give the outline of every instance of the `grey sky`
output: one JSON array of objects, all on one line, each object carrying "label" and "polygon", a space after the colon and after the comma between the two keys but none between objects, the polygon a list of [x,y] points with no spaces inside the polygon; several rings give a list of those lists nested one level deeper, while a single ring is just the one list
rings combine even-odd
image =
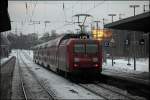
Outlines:
[{"label": "grey sky", "polygon": [[[133,9],[128,7],[131,4],[135,4],[140,5],[140,7],[136,9],[136,14],[139,14],[143,12],[143,5],[147,5],[149,4],[149,1],[33,1],[20,1],[22,2],[16,1],[9,1],[8,7],[9,9],[10,18],[14,21],[12,24],[12,30],[13,32],[16,27],[19,29],[18,32],[22,30],[23,34],[33,33],[34,31],[34,25],[29,25],[29,20],[40,21],[41,23],[35,25],[35,32],[39,32],[38,33],[40,36],[44,31],[48,31],[49,32],[53,29],[57,30],[57,33],[61,34],[62,33],[68,30],[71,30],[76,31],[74,30],[78,28],[78,26],[73,24],[71,25],[66,25],[68,24],[64,21],[66,20],[70,22],[70,21],[74,21],[77,19],[72,17],[72,16],[76,14],[85,13],[91,14],[93,17],[88,19],[86,24],[88,25],[91,21],[96,20],[100,20],[104,18],[107,19],[106,22],[107,23],[111,22],[111,17],[107,14],[114,13],[118,15],[115,18],[114,16],[114,20],[118,20],[119,18],[119,14],[126,14],[121,17],[123,18],[127,18],[125,17],[133,16]],[[48,21],[47,20],[52,22],[50,23],[48,23],[46,29],[45,28],[44,21]],[[148,6],[146,6],[146,10],[150,9],[148,7]],[[90,25],[89,27],[86,29],[90,29]],[[63,2],[64,4],[64,10],[63,7]],[[100,27],[102,28],[102,23]],[[20,23],[23,22],[23,24]]]}]

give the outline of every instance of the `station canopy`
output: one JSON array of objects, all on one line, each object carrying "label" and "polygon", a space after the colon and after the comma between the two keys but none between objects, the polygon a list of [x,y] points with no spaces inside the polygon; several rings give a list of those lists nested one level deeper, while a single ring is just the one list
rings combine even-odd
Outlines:
[{"label": "station canopy", "polygon": [[107,24],[104,25],[104,28],[114,29],[125,30],[138,31],[147,32],[145,33],[150,32],[150,27],[149,29],[150,23],[150,12],[146,12],[135,16],[134,16],[124,19],[111,23]]}]

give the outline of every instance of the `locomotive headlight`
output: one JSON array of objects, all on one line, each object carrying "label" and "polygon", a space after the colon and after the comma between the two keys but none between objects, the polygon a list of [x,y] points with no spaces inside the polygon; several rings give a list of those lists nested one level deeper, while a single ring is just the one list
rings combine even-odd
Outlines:
[{"label": "locomotive headlight", "polygon": [[93,58],[93,60],[92,58],[93,62],[98,62],[98,58]]},{"label": "locomotive headlight", "polygon": [[78,58],[74,58],[74,62],[79,62],[81,60]]}]

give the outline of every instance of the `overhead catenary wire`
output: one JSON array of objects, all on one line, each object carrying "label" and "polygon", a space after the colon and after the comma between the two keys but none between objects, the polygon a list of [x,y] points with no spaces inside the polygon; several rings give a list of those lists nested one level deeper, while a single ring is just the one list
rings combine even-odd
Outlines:
[{"label": "overhead catenary wire", "polygon": [[[95,6],[94,7],[87,10],[85,13],[87,13],[98,7],[98,6],[100,6],[101,4],[104,4],[105,0],[99,3],[97,5],[95,5],[95,2],[94,3]],[[71,17],[69,17],[69,20],[71,18],[72,19],[72,16]],[[81,12],[82,12],[82,9],[81,9]],[[83,4],[83,1],[82,4]],[[86,3],[85,4],[86,4]],[[75,6],[75,5],[74,5]],[[82,6],[82,5],[81,6]],[[74,7],[73,7],[74,8]],[[82,7],[81,8],[82,8]]]},{"label": "overhead catenary wire", "polygon": [[63,8],[61,9],[63,9],[65,22],[67,21],[66,15],[65,6],[64,1],[63,4]]},{"label": "overhead catenary wire", "polygon": [[[94,7],[91,8],[86,11],[85,13],[87,13],[91,11],[101,5],[105,3],[105,0],[101,2],[96,5],[95,4],[94,2]],[[94,1],[95,1],[96,0],[94,0]]]},{"label": "overhead catenary wire", "polygon": [[31,22],[34,15],[35,11],[38,1],[38,0],[34,3],[34,7],[31,14],[30,20]]},{"label": "overhead catenary wire", "polygon": [[[26,19],[24,23],[23,21],[22,29],[23,31],[25,27],[24,26],[25,24],[29,22],[29,24],[31,20],[32,22],[35,13],[38,1],[36,1],[35,0],[33,9],[31,9],[31,14],[29,11],[31,7],[30,8],[30,4],[33,2],[25,2],[26,14],[26,18],[24,19]],[[71,22],[70,23],[67,19],[66,12],[66,10],[72,10],[72,15],[75,7],[79,2],[71,3],[63,2],[63,8],[65,20],[66,21],[64,25],[61,27],[65,26],[64,27],[68,25],[72,25],[75,23],[72,22],[73,20],[72,16],[71,18]],[[67,3],[68,4],[73,4],[72,7],[72,9],[66,9],[68,8],[64,5]],[[86,2],[82,2],[82,4],[91,4],[91,1],[90,3]],[[97,5],[99,4],[95,5],[96,8]],[[93,3],[95,4],[95,2]],[[56,23],[55,21],[54,23]]]},{"label": "overhead catenary wire", "polygon": [[[31,16],[29,13],[29,9],[30,11],[29,6],[31,5],[28,5],[32,3],[26,2],[25,4],[26,10],[26,14],[25,21],[23,26],[24,28],[24,25],[32,22],[32,19],[34,15],[35,11],[38,1],[39,0],[35,1],[33,9],[31,11]],[[28,25],[28,27],[29,27],[29,26]],[[23,30],[23,29],[22,28],[22,30]],[[25,31],[26,31],[26,30],[25,29]]]},{"label": "overhead catenary wire", "polygon": [[[66,23],[67,24],[69,20],[72,22],[73,22],[73,20],[72,16],[70,17],[69,17],[70,15],[66,13],[66,11],[70,10],[75,11],[72,13],[76,13],[76,10],[77,6],[76,6],[79,2],[80,1],[76,2],[68,2],[64,1],[63,4],[62,9],[63,7],[65,11],[65,17],[64,15],[65,19],[66,22],[64,25],[67,26],[65,25]],[[100,1],[102,2],[96,2],[98,1],[94,0],[94,3],[93,1],[89,3],[90,2],[82,2],[82,4],[88,4],[86,5],[90,4],[94,4],[94,5],[92,8],[91,6],[87,7],[86,11],[85,9],[83,10],[87,13],[88,13],[92,11],[92,12],[96,10],[96,8],[97,8],[105,2],[107,0]],[[37,0],[34,4],[34,8],[32,10],[32,16],[31,14],[30,19],[34,19],[33,18],[35,14],[35,12],[37,5]],[[49,2],[51,3],[47,2],[50,4],[62,4],[62,2]],[[27,4],[27,8],[28,12],[30,9],[29,8],[29,4]],[[72,7],[66,5],[66,4],[70,4],[71,5],[72,3]],[[55,24],[55,23],[59,23],[57,22],[53,22],[53,21],[51,22]],[[72,8],[73,9],[68,9],[68,8]],[[66,14],[69,15],[69,16],[66,16]]]}]

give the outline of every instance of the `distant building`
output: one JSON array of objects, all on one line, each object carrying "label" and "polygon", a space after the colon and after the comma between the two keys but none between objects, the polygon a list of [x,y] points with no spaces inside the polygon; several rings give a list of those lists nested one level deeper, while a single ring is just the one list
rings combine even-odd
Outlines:
[{"label": "distant building", "polygon": [[4,36],[1,32],[0,35],[0,58],[7,57],[9,56],[10,48],[9,49],[10,43],[6,36]]}]

